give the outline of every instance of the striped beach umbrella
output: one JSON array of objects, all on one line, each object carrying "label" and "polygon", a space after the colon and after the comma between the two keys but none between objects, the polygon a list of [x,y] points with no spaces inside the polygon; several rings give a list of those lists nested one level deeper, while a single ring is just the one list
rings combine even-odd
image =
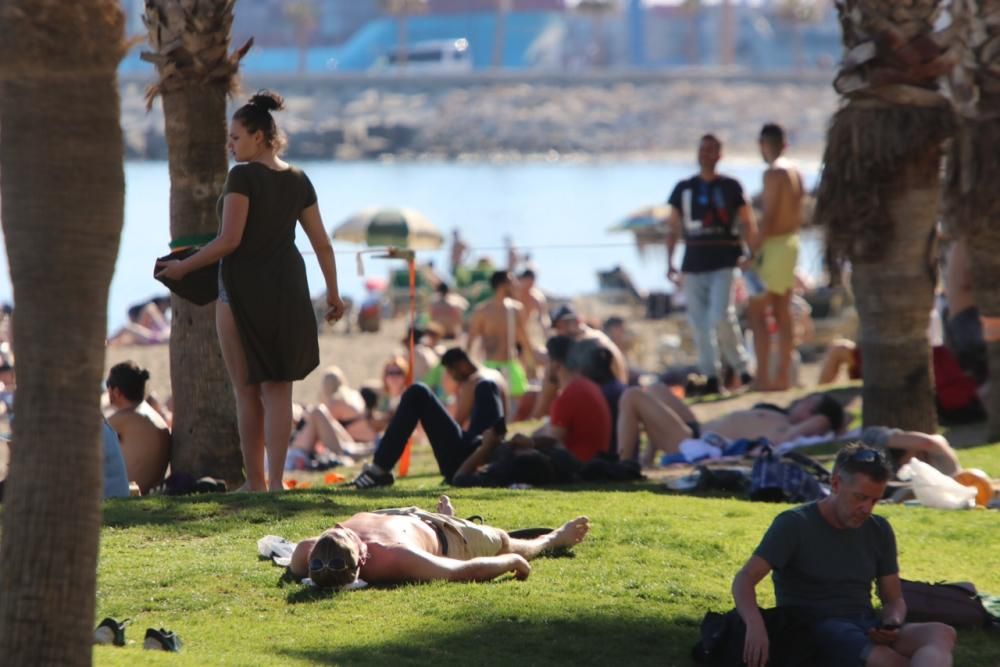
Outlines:
[{"label": "striped beach umbrella", "polygon": [[351,216],[333,230],[332,239],[374,247],[379,246],[389,246],[414,250],[432,250],[440,248],[444,241],[443,235],[424,215],[412,209],[389,207],[370,207]]}]

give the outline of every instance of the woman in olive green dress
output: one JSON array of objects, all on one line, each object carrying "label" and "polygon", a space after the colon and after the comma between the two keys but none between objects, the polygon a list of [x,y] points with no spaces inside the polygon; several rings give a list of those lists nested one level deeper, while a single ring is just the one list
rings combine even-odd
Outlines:
[{"label": "woman in olive green dress", "polygon": [[[344,314],[344,304],[339,295],[334,255],[320,215],[314,188],[305,173],[278,158],[285,142],[270,112],[284,108],[281,97],[273,93],[258,93],[232,116],[228,146],[237,164],[230,170],[220,202],[221,229],[217,238],[184,260],[161,263],[159,275],[176,279],[220,259],[219,296],[216,306],[216,323],[222,353],[235,390],[240,438],[247,481],[242,491],[282,490],[284,465],[291,430],[292,382],[304,378],[319,362],[317,330],[302,258],[295,245],[295,224],[300,221],[317,257],[326,285],[327,321],[337,320]],[[267,475],[263,461],[267,452]]]}]

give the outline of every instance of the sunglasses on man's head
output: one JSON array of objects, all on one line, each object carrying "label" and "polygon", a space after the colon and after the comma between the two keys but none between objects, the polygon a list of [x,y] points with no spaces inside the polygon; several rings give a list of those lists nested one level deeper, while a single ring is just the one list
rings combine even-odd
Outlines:
[{"label": "sunglasses on man's head", "polygon": [[352,569],[344,558],[338,558],[340,557],[324,561],[318,558],[314,558],[310,560],[310,571],[317,572],[326,569],[336,572]]},{"label": "sunglasses on man's head", "polygon": [[864,463],[876,463],[881,464],[885,462],[884,456],[880,451],[872,449],[860,449],[851,455],[848,460],[853,462]]}]

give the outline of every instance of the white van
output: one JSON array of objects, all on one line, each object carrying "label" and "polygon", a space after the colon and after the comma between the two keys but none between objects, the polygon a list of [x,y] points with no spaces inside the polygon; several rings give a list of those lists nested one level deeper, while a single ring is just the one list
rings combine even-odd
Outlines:
[{"label": "white van", "polygon": [[473,69],[472,59],[468,41],[463,38],[451,40],[441,40],[421,42],[406,47],[402,49],[398,48],[381,56],[372,68],[373,71],[384,72],[441,73],[454,73],[467,72]]}]

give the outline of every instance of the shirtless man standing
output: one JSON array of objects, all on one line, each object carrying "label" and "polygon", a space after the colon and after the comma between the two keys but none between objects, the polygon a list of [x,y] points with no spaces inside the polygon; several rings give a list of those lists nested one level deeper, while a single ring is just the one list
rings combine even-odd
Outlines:
[{"label": "shirtless man standing", "polygon": [[526,322],[536,321],[543,334],[548,331],[550,324],[547,301],[545,295],[536,285],[536,273],[530,268],[525,270],[518,275],[518,285],[516,297],[524,307],[524,318]]},{"label": "shirtless man standing", "polygon": [[352,584],[359,578],[368,583],[393,583],[441,580],[452,581],[487,581],[511,571],[519,581],[526,579],[532,571],[528,561],[544,552],[576,545],[584,539],[589,529],[589,520],[581,515],[553,531],[532,539],[517,539],[500,529],[467,521],[454,517],[454,509],[448,497],[441,496],[436,512],[427,512],[414,507],[361,512],[327,530],[320,537],[303,540],[295,547],[290,564],[292,574],[301,577],[308,576],[317,586],[338,587]]},{"label": "shirtless man standing", "polygon": [[441,281],[435,289],[437,296],[429,305],[429,320],[440,325],[445,339],[455,339],[462,332],[464,316],[469,307],[468,301],[462,296],[452,292],[447,282]]},{"label": "shirtless man standing", "polygon": [[518,357],[517,344],[521,345],[521,351],[531,369],[535,364],[534,351],[526,334],[524,308],[517,300],[512,298],[513,284],[511,274],[506,271],[496,271],[489,281],[495,297],[476,308],[470,319],[467,349],[472,354],[476,340],[481,340],[485,366],[501,371],[506,378],[511,398],[518,399],[528,391],[528,376]]},{"label": "shirtless man standing", "polygon": [[[794,333],[790,303],[799,248],[799,231],[803,221],[802,210],[803,188],[800,172],[782,154],[787,146],[784,129],[775,124],[767,124],[762,129],[759,141],[761,153],[768,166],[763,179],[763,212],[757,237],[750,243],[753,256],[747,282],[751,290],[749,317],[754,336],[754,343],[757,362],[756,388],[763,390],[785,390],[791,387],[791,367],[794,348]],[[767,314],[770,308],[777,324],[778,364],[776,378],[769,379],[771,335],[768,329]]]},{"label": "shirtless man standing", "polygon": [[171,435],[164,418],[145,401],[145,386],[149,376],[148,370],[140,369],[133,361],[126,361],[112,367],[106,380],[109,402],[116,410],[108,419],[108,423],[118,435],[121,451],[124,458],[129,481],[136,481],[143,495],[163,482],[170,456]]}]

